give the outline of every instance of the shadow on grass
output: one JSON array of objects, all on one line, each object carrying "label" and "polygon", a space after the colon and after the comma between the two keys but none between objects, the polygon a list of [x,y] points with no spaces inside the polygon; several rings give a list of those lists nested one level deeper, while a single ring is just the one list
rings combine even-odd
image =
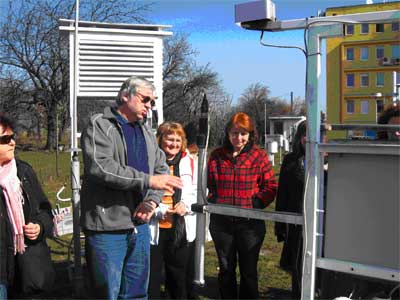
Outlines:
[{"label": "shadow on grass", "polygon": [[[205,277],[205,283],[206,281],[205,287],[196,287],[195,290],[200,299],[219,299],[218,283],[216,277]],[[270,287],[266,292],[260,292],[260,299],[291,299],[291,291],[282,289],[274,288]]]},{"label": "shadow on grass", "polygon": [[[66,261],[62,262],[54,262],[56,273],[55,285],[51,292],[33,296],[36,299],[89,299],[85,290],[81,291],[77,294],[74,290],[73,282],[71,279],[70,271],[71,263]],[[219,299],[218,283],[216,277],[205,277],[205,287],[196,286],[195,291],[200,299]],[[274,288],[267,288],[269,289],[265,292],[260,293],[260,299],[290,299],[290,290],[286,290]]]}]

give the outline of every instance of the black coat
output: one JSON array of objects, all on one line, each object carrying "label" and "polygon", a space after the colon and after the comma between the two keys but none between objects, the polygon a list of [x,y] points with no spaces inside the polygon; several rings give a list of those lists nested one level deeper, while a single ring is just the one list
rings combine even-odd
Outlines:
[{"label": "black coat", "polygon": [[[304,175],[305,177],[304,162],[304,156],[297,156],[293,153],[290,153],[285,156],[280,170],[279,181],[276,203],[276,211],[281,211],[299,213],[303,213]],[[301,285],[302,263],[302,250],[303,246],[302,231],[302,226],[293,224],[275,222],[275,232],[278,241],[284,241],[280,262],[281,267],[286,270],[292,272],[292,293],[295,298],[299,296]]]},{"label": "black coat", "polygon": [[[305,157],[296,157],[293,153],[289,153],[284,157],[280,171],[278,189],[276,201],[276,211],[282,211],[298,213],[302,213],[303,211],[304,178],[305,174],[303,159]],[[288,224],[276,222],[275,227],[275,231],[278,241],[286,241],[289,228]]]},{"label": "black coat", "polygon": [[[28,163],[16,159],[17,169],[17,175],[21,182],[23,191],[24,201],[23,207],[25,220],[26,225],[30,222],[35,223],[40,225],[41,231],[37,239],[34,241],[25,238],[25,244],[28,246],[34,243],[45,242],[46,237],[51,237],[53,234],[53,225],[51,209],[51,205],[42,189],[37,177],[33,169]],[[0,186],[0,282],[11,284],[14,278],[15,264],[14,247],[12,237],[12,232],[6,209],[4,196],[2,188]]]}]

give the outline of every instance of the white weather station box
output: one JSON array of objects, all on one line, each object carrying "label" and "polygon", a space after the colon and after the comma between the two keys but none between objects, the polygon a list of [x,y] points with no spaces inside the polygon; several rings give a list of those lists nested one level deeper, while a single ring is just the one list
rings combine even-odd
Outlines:
[{"label": "white weather station box", "polygon": [[252,29],[253,25],[259,24],[261,22],[266,22],[270,21],[274,22],[276,18],[275,9],[275,4],[270,0],[262,0],[260,1],[256,1],[244,3],[239,4],[235,5],[235,23],[247,29]]}]

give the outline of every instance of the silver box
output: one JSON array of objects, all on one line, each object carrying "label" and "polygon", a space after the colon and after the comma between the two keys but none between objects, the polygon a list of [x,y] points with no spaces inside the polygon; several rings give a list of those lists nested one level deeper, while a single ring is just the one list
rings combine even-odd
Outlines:
[{"label": "silver box", "polygon": [[348,261],[363,264],[394,269],[400,269],[400,224],[399,220],[400,206],[399,177],[400,155],[384,155],[345,153],[329,153],[328,183],[327,190],[324,257]]},{"label": "silver box", "polygon": [[251,22],[253,21],[264,20],[275,21],[275,4],[270,0],[262,0],[260,1],[256,1],[238,4],[235,5],[235,23]]}]

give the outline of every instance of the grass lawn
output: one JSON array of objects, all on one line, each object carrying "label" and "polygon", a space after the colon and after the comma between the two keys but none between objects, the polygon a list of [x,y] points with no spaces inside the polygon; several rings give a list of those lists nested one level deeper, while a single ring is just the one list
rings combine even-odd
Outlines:
[{"label": "grass lawn", "polygon": [[[266,221],[267,231],[262,249],[260,255],[258,268],[259,272],[259,290],[263,299],[274,299],[279,298],[278,294],[288,296],[288,290],[290,290],[291,282],[290,275],[282,270],[278,267],[282,243],[277,243],[273,229],[273,222]],[[65,184],[66,189],[62,196],[66,198],[71,196],[70,183],[70,153],[63,152],[59,154],[59,160],[58,177],[56,167],[56,156],[54,152],[28,152],[18,151],[17,156],[21,159],[26,161],[32,165],[38,176],[43,188],[54,207],[56,203],[56,192]],[[200,290],[201,298],[206,299],[217,297],[217,285],[216,281],[218,270],[218,264],[213,242],[207,242],[205,250],[205,271],[206,287]],[[52,251],[52,256],[54,261],[61,263],[72,261],[72,257],[68,257],[68,247],[72,237],[67,235],[59,239],[48,241]],[[274,171],[279,174],[279,165],[277,162]],[[81,160],[81,172],[83,167]],[[277,158],[275,161],[280,162]]]}]

